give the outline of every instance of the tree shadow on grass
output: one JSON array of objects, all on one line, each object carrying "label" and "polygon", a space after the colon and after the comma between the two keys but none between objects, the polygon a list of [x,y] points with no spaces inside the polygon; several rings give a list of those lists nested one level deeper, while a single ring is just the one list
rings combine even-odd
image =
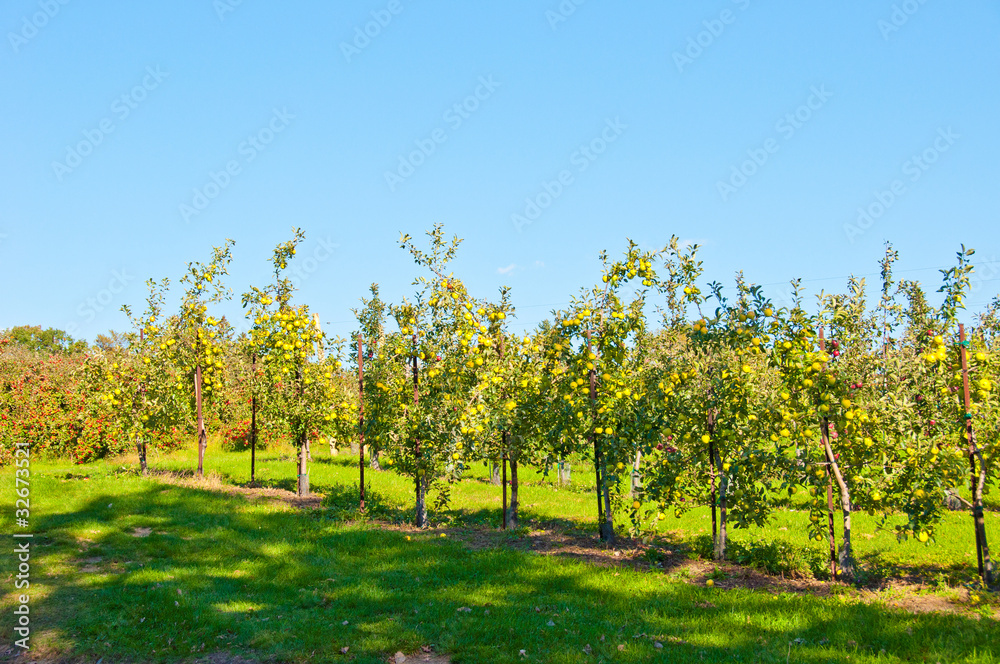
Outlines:
[{"label": "tree shadow on grass", "polygon": [[[577,520],[556,518],[538,513],[522,505],[519,531],[503,532],[500,504],[494,507],[430,509],[430,522],[439,526],[479,531],[465,534],[465,540],[475,547],[504,546],[550,554],[554,553],[603,565],[633,562],[633,558],[608,558],[608,546],[596,539],[596,529]],[[342,523],[373,521],[394,526],[405,526],[413,521],[413,505],[376,491],[366,482],[366,510],[360,511],[357,483],[314,483],[311,497],[300,498],[296,494],[297,486],[294,478],[264,479],[254,484],[233,482],[229,474],[213,470],[205,480],[197,480],[192,469],[151,471],[151,475],[165,481],[179,481],[196,488],[277,500],[297,507],[328,510],[327,517]],[[759,538],[746,539],[734,536],[730,541],[727,560],[780,578],[829,580],[828,562],[824,554],[805,546],[797,546],[782,540]],[[919,562],[906,563],[878,551],[857,556],[858,568],[857,586],[869,589],[885,588],[896,580],[910,585],[957,586],[976,582],[975,568],[960,562],[945,565]],[[664,539],[663,535],[656,539],[661,548],[692,553],[706,561],[712,561],[712,540],[708,534],[690,534]],[[644,549],[640,543],[627,537],[619,537],[615,550]],[[133,469],[119,474],[138,477],[138,471]]]},{"label": "tree shadow on grass", "polygon": [[[335,456],[314,456],[310,463],[347,468],[357,468],[359,460],[357,455],[337,455]],[[367,471],[370,467],[370,460],[366,455],[365,465]]]},{"label": "tree shadow on grass", "polygon": [[321,504],[324,511],[324,517],[343,522],[374,520],[394,524],[401,524],[413,519],[413,509],[377,490],[373,489],[368,481],[365,486],[365,507],[363,512],[360,508],[360,499],[359,486],[357,482],[352,484],[338,483],[316,487],[325,494]]},{"label": "tree shadow on grass", "polygon": [[860,555],[858,560],[862,575],[861,584],[870,588],[886,588],[894,581],[901,581],[908,584],[953,587],[978,583],[979,577],[975,563],[970,564],[964,561],[956,561],[946,564],[940,564],[919,562],[905,563],[890,558],[885,551],[877,551]]},{"label": "tree shadow on grass", "polygon": [[[177,661],[218,653],[278,661],[343,661],[342,647],[355,662],[384,662],[387,654],[414,651],[427,644],[468,662],[517,662],[521,648],[535,661],[648,661],[658,657],[674,661],[783,661],[789,648],[795,649],[796,661],[819,662],[879,654],[906,660],[981,661],[994,648],[995,622],[956,615],[910,615],[867,604],[839,604],[808,596],[779,596],[746,590],[716,591],[685,583],[666,583],[663,576],[608,569],[498,548],[471,550],[448,538],[340,525],[322,510],[300,512],[190,487],[139,482],[121,490],[101,490],[79,506],[36,516],[32,564],[39,587],[31,601],[32,628],[39,648],[33,657],[72,658],[141,661]],[[351,486],[326,487],[332,506],[352,501]],[[0,634],[14,633],[8,597],[0,614]],[[102,522],[101,532],[80,538],[79,523]],[[16,563],[9,550],[3,554],[8,570]]]}]

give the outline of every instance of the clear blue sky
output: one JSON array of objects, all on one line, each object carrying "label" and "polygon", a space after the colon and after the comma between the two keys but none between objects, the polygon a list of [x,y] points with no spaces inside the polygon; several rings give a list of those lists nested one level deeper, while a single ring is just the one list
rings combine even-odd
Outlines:
[{"label": "clear blue sky", "polygon": [[[982,277],[970,304],[979,309],[1000,290],[1000,9],[996,1],[883,0],[861,3],[732,1],[684,3],[551,0],[514,3],[375,1],[334,3],[210,0],[85,3],[80,0],[7,0],[0,9],[0,239],[2,302],[0,328],[26,323],[72,329],[82,338],[125,325],[121,304],[142,305],[145,278],[180,277],[186,261],[203,259],[228,236],[237,242],[230,284],[237,296],[222,312],[239,317],[238,294],[269,277],[266,258],[294,224],[308,233],[300,257],[319,257],[299,292],[337,335],[353,330],[351,310],[375,280],[392,300],[408,292],[417,268],[396,244],[401,230],[417,236],[437,221],[466,239],[455,269],[478,295],[492,295],[501,284],[512,285],[521,327],[529,327],[599,275],[598,251],[620,252],[629,236],[646,247],[662,246],[672,234],[702,243],[707,277],[729,283],[736,269],[776,294],[789,278],[802,277],[811,289],[842,290],[848,274],[874,274],[886,239],[900,250],[899,274],[938,287],[937,268],[951,264],[960,242],[976,248]],[[859,223],[859,207],[873,216]]]}]

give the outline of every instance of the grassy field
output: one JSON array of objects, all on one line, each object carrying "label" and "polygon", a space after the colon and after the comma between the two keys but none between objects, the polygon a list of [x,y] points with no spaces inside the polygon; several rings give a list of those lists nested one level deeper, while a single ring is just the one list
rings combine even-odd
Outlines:
[{"label": "grassy field", "polygon": [[[862,512],[854,515],[854,543],[859,560],[871,581],[896,576],[918,577],[926,582],[953,585],[972,581],[975,576],[975,549],[971,516],[965,511],[948,514],[937,530],[936,540],[923,545],[914,539],[899,543],[891,529],[878,529],[878,519]],[[779,509],[766,527],[731,531],[735,555],[757,562],[765,557],[775,573],[815,575],[826,579],[828,547],[827,542],[811,542],[806,538],[807,510]],[[571,487],[558,487],[554,469],[546,478],[538,469],[521,469],[521,521],[585,533],[596,533],[596,504],[591,467],[581,463],[574,467]],[[469,469],[468,479],[454,486],[448,510],[431,514],[432,520],[443,525],[496,528],[501,526],[501,488],[486,481],[488,472],[481,463]],[[345,512],[345,517],[352,517],[357,498],[358,457],[346,455],[331,456],[326,449],[316,449],[309,473],[313,489],[329,496],[328,506]],[[413,521],[412,481],[393,472],[366,471],[370,509],[378,519],[399,523]],[[293,448],[258,454],[256,478],[261,485],[295,490],[295,460]],[[696,547],[711,535],[710,511],[704,506],[662,521],[660,530],[672,540],[681,540]],[[216,474],[225,483],[242,484],[249,482],[249,454],[214,452],[206,458],[206,473]],[[157,469],[190,472],[195,466],[195,457],[187,451],[156,460]],[[987,539],[1000,545],[1000,520],[987,518]],[[619,532],[628,530],[623,519],[619,524]],[[838,514],[836,526],[839,534],[841,523]]]},{"label": "grassy field", "polygon": [[[141,478],[126,459],[85,465],[32,461],[31,659],[98,661],[316,661],[383,662],[396,651],[412,653],[427,645],[458,662],[726,661],[759,662],[993,662],[1000,658],[996,639],[1000,632],[991,598],[972,604],[961,584],[971,580],[971,521],[965,513],[949,515],[935,544],[897,543],[891,534],[874,532],[874,520],[863,515],[856,526],[858,552],[873,579],[893,572],[918,576],[929,585],[924,591],[966,602],[958,612],[914,613],[893,607],[894,588],[866,594],[840,586],[823,595],[782,590],[780,586],[753,589],[729,583],[730,568],[685,568],[676,555],[659,569],[635,571],[628,565],[601,566],[519,550],[517,534],[509,537],[511,546],[469,546],[468,532],[487,532],[499,524],[499,489],[485,481],[483,468],[454,488],[449,510],[432,515],[436,528],[423,534],[358,518],[354,510],[357,458],[316,450],[310,474],[314,490],[327,495],[319,509],[299,509],[283,501],[229,494],[221,489],[249,480],[249,455],[209,451],[205,469],[214,480],[198,486],[162,477]],[[584,466],[574,469],[574,487],[555,490],[537,473],[525,473],[522,518],[531,528],[586,535],[592,531],[594,495],[585,489],[590,477]],[[823,554],[805,541],[805,513],[784,509],[766,530],[734,533],[734,552],[763,567],[787,557],[788,570],[809,570],[800,559]],[[390,472],[368,472],[374,519],[402,523],[410,517],[410,482]],[[710,526],[703,508],[667,521],[666,544],[693,558]],[[8,650],[14,625],[16,555],[9,544],[0,557],[7,585],[0,606],[0,652]],[[289,449],[260,454],[257,479],[269,487],[293,489],[294,463]],[[0,471],[5,495],[0,522],[7,533],[13,532],[13,470]],[[191,471],[195,455],[186,451],[150,460],[155,470]],[[1000,536],[991,513],[986,520],[993,543]]]}]

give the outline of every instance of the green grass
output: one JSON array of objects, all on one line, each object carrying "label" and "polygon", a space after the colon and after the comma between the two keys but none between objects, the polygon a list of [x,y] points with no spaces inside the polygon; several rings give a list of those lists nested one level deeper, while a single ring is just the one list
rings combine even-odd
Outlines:
[{"label": "green grass", "polygon": [[[891,527],[878,529],[878,517],[857,511],[853,516],[853,538],[856,555],[869,582],[902,576],[932,584],[954,585],[973,582],[976,577],[974,532],[968,511],[948,513],[937,529],[934,541],[923,544],[913,538],[899,543]],[[596,532],[596,499],[593,490],[593,470],[581,462],[573,467],[572,487],[557,487],[554,469],[546,478],[538,469],[522,468],[520,496],[522,521],[587,533]],[[785,545],[794,555],[794,561],[774,561],[769,571],[811,575],[826,579],[828,543],[807,540],[808,508],[777,509],[767,526],[729,530],[735,556],[743,550],[745,559],[756,560],[768,554],[769,545]],[[481,463],[472,465],[466,479],[453,487],[448,510],[431,514],[432,520],[442,524],[498,528],[501,523],[501,489],[487,481],[487,470]],[[358,478],[357,457],[346,455],[331,456],[326,448],[315,449],[309,475],[313,489],[336,497],[334,504],[347,512],[355,506]],[[370,487],[369,505],[380,519],[407,523],[413,519],[413,489],[411,481],[393,472],[375,472],[366,468],[366,485]],[[295,452],[289,448],[258,453],[256,479],[263,485],[295,491]],[[659,530],[674,541],[687,542],[696,549],[711,532],[710,510],[701,506],[661,522]],[[249,453],[222,453],[213,450],[206,457],[206,470],[231,483],[249,483]],[[195,465],[193,456],[185,451],[154,460],[155,468],[190,472]],[[986,518],[987,539],[1000,552],[1000,522],[991,511]],[[618,524],[620,533],[628,529],[623,515]],[[842,523],[838,512],[835,524],[839,539]]]},{"label": "green grass", "polygon": [[[741,661],[746,662],[996,662],[998,627],[991,608],[965,614],[908,614],[882,602],[864,603],[850,592],[826,596],[704,587],[700,579],[685,580],[676,574],[607,568],[505,548],[468,549],[451,537],[380,529],[371,523],[346,521],[356,481],[356,458],[333,457],[316,450],[311,470],[313,488],[329,494],[326,509],[302,511],[281,504],[141,478],[119,460],[81,466],[33,460],[31,532],[35,533],[31,563],[32,654],[110,661],[179,661],[221,652],[259,660],[384,662],[387,655],[431,644],[457,662],[516,662],[522,649],[535,662]],[[946,525],[950,540],[933,545],[897,544],[891,536],[858,537],[859,554],[925,571],[969,565],[966,514],[955,514]],[[591,529],[593,496],[583,489],[590,478],[582,466],[573,472],[577,487],[555,491],[530,472],[521,493],[524,518],[567,529]],[[451,508],[433,518],[459,526],[495,526],[499,520],[499,488],[474,478],[454,487]],[[378,514],[390,521],[410,518],[410,482],[391,473],[368,473]],[[784,511],[765,532],[737,532],[734,539],[750,550],[755,538],[803,546],[805,513]],[[9,544],[0,557],[7,585],[0,607],[0,643],[9,644],[13,623],[15,557]],[[257,478],[276,487],[292,488],[294,461],[278,450],[261,455]],[[249,455],[223,454],[211,448],[205,467],[232,483],[247,481]],[[701,509],[668,521],[675,537],[695,544],[708,526]],[[13,531],[13,470],[0,471],[5,496],[0,521],[7,533]],[[191,470],[193,454],[179,453],[151,460],[155,469]]]}]

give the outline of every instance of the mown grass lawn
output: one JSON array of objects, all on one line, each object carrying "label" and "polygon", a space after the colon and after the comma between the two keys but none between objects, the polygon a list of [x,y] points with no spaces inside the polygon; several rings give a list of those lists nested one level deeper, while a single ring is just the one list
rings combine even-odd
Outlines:
[{"label": "mown grass lawn", "polygon": [[[845,592],[826,597],[759,590],[710,588],[662,573],[603,567],[504,548],[471,549],[437,533],[407,533],[344,520],[356,478],[356,459],[315,450],[311,474],[314,489],[331,494],[325,509],[311,510],[139,477],[120,460],[77,466],[33,460],[31,532],[35,533],[31,562],[32,658],[66,656],[85,661],[178,661],[219,653],[255,660],[384,662],[395,651],[412,652],[427,644],[458,662],[638,662],[655,661],[830,662],[996,662],[998,626],[992,607],[960,614],[911,614],[877,602],[862,602]],[[858,537],[859,553],[934,571],[969,565],[966,514],[954,514],[946,525],[954,537],[930,547],[912,542],[900,545],[890,536]],[[592,495],[583,489],[590,477],[582,467],[573,472],[579,488],[555,491],[531,477],[521,493],[525,519],[555,522],[567,528],[590,528]],[[499,489],[473,479],[454,487],[451,508],[437,520],[487,527],[499,522]],[[410,482],[389,472],[367,473],[382,516],[408,516]],[[0,558],[6,585],[0,608],[0,643],[12,642],[15,556],[9,544]],[[780,512],[766,533],[736,533],[737,541],[766,536],[804,545],[804,513]],[[295,468],[286,451],[263,453],[257,479],[290,489]],[[206,470],[234,483],[248,480],[248,455],[209,451]],[[2,522],[5,532],[13,532],[13,472],[8,468],[0,472],[4,493]],[[693,539],[707,524],[699,510],[666,522]],[[156,469],[191,470],[194,455],[182,453],[153,459]]]},{"label": "mown grass lawn", "polygon": [[[879,517],[856,511],[853,518],[854,549],[870,580],[900,575],[917,577],[926,582],[949,585],[973,582],[976,576],[974,532],[968,511],[949,513],[937,528],[935,540],[924,545],[913,538],[899,543],[891,524],[906,521],[901,517],[879,529]],[[522,468],[520,496],[522,521],[562,525],[580,532],[596,532],[596,500],[593,488],[593,470],[584,463],[574,465],[571,487],[558,487],[554,469],[547,477],[534,468]],[[730,531],[738,555],[738,546],[774,549],[786,544],[786,556],[795,560],[776,561],[779,568],[792,568],[799,573],[814,573],[824,579],[827,572],[828,543],[810,541],[807,537],[808,509],[778,509],[767,526]],[[448,510],[430,515],[437,522],[497,528],[501,523],[501,489],[486,481],[488,471],[481,463],[470,467],[467,480],[453,486]],[[336,504],[346,508],[355,505],[358,479],[357,457],[344,454],[331,456],[326,448],[314,448],[309,480],[316,491],[337,495]],[[366,469],[366,483],[372,491],[378,517],[398,521],[412,520],[413,500],[411,481],[393,472],[376,472]],[[295,454],[291,447],[258,453],[256,479],[262,485],[295,490]],[[706,506],[686,511],[679,519],[671,513],[660,525],[660,531],[693,543],[711,534],[710,512]],[[206,473],[215,473],[224,481],[237,484],[250,482],[249,453],[228,453],[212,450],[206,458]],[[190,472],[197,464],[192,452],[178,452],[155,461],[158,469]],[[988,539],[1000,556],[1000,512],[991,512],[985,519]],[[623,515],[618,525],[621,532],[629,528]],[[842,524],[838,512],[835,525],[839,536]]]}]

